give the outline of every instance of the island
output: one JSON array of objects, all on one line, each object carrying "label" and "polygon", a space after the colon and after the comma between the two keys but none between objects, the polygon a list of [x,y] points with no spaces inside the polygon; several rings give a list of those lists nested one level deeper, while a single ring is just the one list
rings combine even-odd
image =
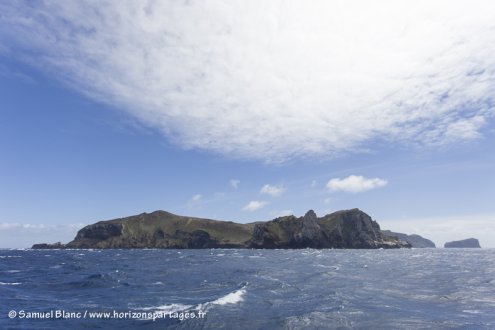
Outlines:
[{"label": "island", "polygon": [[448,242],[444,244],[445,249],[446,248],[481,248],[478,239],[473,238],[469,238],[463,240]]},{"label": "island", "polygon": [[335,248],[365,249],[390,248],[410,248],[411,244],[397,237],[384,234],[380,229],[380,225],[364,212],[358,209],[351,209],[334,212],[319,218],[312,209],[302,217],[286,216],[277,218],[270,221],[242,224],[229,221],[223,221],[175,215],[165,211],[159,211],[99,222],[85,227],[79,230],[74,240],[66,244],[57,243],[53,244],[33,244],[34,249],[68,248],[73,249],[147,248],[191,249],[214,248],[264,248],[268,249]]},{"label": "island", "polygon": [[401,240],[409,243],[414,248],[434,248],[436,247],[434,243],[434,242],[419,235],[415,234],[408,235],[403,233],[393,232],[389,230],[382,230],[382,233],[387,236],[391,236],[396,237]]}]

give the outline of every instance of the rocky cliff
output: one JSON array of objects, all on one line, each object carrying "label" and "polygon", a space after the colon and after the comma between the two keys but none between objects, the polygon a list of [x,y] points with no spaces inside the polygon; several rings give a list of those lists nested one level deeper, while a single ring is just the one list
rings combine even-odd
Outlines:
[{"label": "rocky cliff", "polygon": [[481,248],[481,247],[478,240],[474,238],[471,238],[463,240],[449,242],[445,243],[444,246],[446,248]]},{"label": "rocky cliff", "polygon": [[263,223],[257,223],[254,228],[252,237],[249,247],[266,248],[381,248],[388,248],[411,247],[406,243],[396,238],[383,235],[377,222],[372,220],[370,216],[358,209],[349,210],[340,211],[318,218],[312,210],[308,211],[304,217],[297,218],[294,216],[281,217],[271,221]]},{"label": "rocky cliff", "polygon": [[410,244],[397,238],[383,235],[377,222],[372,220],[370,216],[357,209],[334,212],[319,219],[311,209],[304,217],[289,216],[277,218],[271,221],[246,224],[180,216],[163,211],[159,211],[106,221],[102,221],[82,228],[77,234],[74,240],[65,245],[59,244],[35,244],[32,248],[191,248],[393,248],[410,247]]},{"label": "rocky cliff", "polygon": [[415,234],[408,235],[408,234],[393,232],[389,230],[382,230],[382,233],[387,236],[397,237],[397,238],[401,240],[409,243],[414,248],[434,248],[436,247],[434,243],[430,240],[423,237],[419,235]]}]

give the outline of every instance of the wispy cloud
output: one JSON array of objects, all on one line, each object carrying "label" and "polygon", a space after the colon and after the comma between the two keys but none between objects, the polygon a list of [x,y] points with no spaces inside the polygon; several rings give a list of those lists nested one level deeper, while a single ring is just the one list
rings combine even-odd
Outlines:
[{"label": "wispy cloud", "polygon": [[405,144],[437,146],[480,137],[486,124],[494,116],[495,68],[495,2],[443,1],[428,2],[394,1],[350,1],[342,4],[328,1],[297,1],[289,5],[279,1],[221,1],[207,0],[190,2],[86,1],[0,2],[0,54],[23,60],[63,80],[80,91],[96,99],[118,106],[145,124],[159,130],[172,141],[185,148],[196,148],[237,157],[276,161],[308,156],[333,156],[372,147],[375,139]]},{"label": "wispy cloud", "polygon": [[385,186],[387,184],[387,180],[379,178],[366,178],[362,176],[351,175],[343,179],[337,178],[330,179],[326,187],[332,191],[341,191],[354,193],[358,193],[363,192]]},{"label": "wispy cloud", "polygon": [[267,202],[263,201],[251,201],[245,206],[244,206],[242,210],[247,211],[253,212],[262,208],[268,204]]},{"label": "wispy cloud", "polygon": [[240,180],[235,179],[231,179],[229,182],[230,185],[235,189],[237,189],[239,187],[240,181]]},{"label": "wispy cloud", "polygon": [[285,192],[286,190],[286,188],[285,187],[281,185],[275,186],[269,185],[271,184],[267,184],[263,186],[260,191],[260,194],[264,194],[269,195],[275,197],[279,196]]}]

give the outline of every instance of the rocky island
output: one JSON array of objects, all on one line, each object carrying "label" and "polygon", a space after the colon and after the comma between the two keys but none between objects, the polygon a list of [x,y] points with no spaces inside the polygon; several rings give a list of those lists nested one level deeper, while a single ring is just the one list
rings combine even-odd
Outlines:
[{"label": "rocky island", "polygon": [[478,240],[474,238],[470,238],[462,240],[449,242],[448,242],[444,244],[445,249],[446,248],[481,248],[481,247]]},{"label": "rocky island", "polygon": [[171,248],[175,249],[228,248],[280,248],[289,249],[312,248],[351,248],[355,249],[398,248],[411,247],[411,244],[396,237],[384,234],[376,221],[359,209],[352,209],[335,212],[318,218],[314,211],[310,210],[302,217],[288,216],[280,217],[270,221],[244,224],[176,215],[165,211],[158,211],[105,221],[101,221],[83,228],[78,232],[74,240],[66,244],[34,244],[33,249],[66,248],[94,248],[98,249],[117,248]]}]

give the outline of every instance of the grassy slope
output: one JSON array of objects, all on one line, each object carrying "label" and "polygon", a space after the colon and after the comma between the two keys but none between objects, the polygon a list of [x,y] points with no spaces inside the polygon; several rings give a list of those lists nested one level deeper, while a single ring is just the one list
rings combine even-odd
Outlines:
[{"label": "grassy slope", "polygon": [[229,243],[240,244],[245,242],[250,239],[254,224],[240,224],[231,222],[180,216],[163,211],[157,211],[148,214],[146,213],[125,218],[106,221],[103,223],[114,223],[119,222],[123,224],[123,238],[130,237],[145,236],[147,235],[152,236],[160,231],[173,237],[178,231],[190,233],[197,230],[201,230],[207,232],[211,238],[221,243]]}]

